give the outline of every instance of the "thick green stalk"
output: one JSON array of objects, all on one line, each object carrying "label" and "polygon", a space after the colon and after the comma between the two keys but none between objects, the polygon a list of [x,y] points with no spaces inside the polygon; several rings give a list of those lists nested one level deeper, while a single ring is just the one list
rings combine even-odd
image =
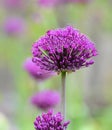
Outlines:
[{"label": "thick green stalk", "polygon": [[62,107],[62,113],[64,117],[64,120],[66,120],[66,72],[62,72],[61,74],[62,86],[62,91],[61,92],[62,96],[61,94],[62,98],[61,96],[62,100],[62,105],[61,103]]}]

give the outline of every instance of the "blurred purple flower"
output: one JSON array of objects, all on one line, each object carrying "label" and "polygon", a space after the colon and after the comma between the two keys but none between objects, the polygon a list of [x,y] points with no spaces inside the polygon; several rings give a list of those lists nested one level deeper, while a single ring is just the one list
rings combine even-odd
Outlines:
[{"label": "blurred purple flower", "polygon": [[34,126],[36,130],[65,130],[68,126],[68,125],[70,122],[71,121],[63,122],[63,118],[60,112],[58,112],[58,113],[54,115],[52,111],[50,111],[47,113],[42,114],[42,116],[37,116],[37,117],[34,123]]},{"label": "blurred purple flower", "polygon": [[38,0],[39,5],[52,7],[53,6],[57,5],[59,2],[59,0]]},{"label": "blurred purple flower", "polygon": [[35,79],[39,81],[41,81],[49,78],[57,74],[55,72],[47,71],[42,69],[34,63],[32,62],[32,58],[27,58],[25,62],[24,63],[24,69]]},{"label": "blurred purple flower", "polygon": [[46,90],[39,92],[32,96],[31,99],[31,103],[35,106],[43,110],[47,110],[56,106],[60,101],[60,96],[58,92],[57,91],[49,90]]},{"label": "blurred purple flower", "polygon": [[7,8],[18,8],[19,7],[20,8],[21,7],[23,3],[22,0],[3,0],[4,4]]},{"label": "blurred purple flower", "polygon": [[84,4],[90,2],[92,0],[38,0],[39,5],[43,6],[50,7],[62,4],[71,3],[79,3]]},{"label": "blurred purple flower", "polygon": [[41,68],[42,69],[50,71],[55,71],[59,73],[60,72],[66,71],[68,72],[75,71],[83,67],[88,67],[88,66],[93,64],[94,62],[91,58],[97,55],[97,51],[94,45],[94,43],[89,40],[88,37],[87,37],[74,28],[70,26],[65,27],[67,28],[62,28],[54,30],[51,30],[47,31],[46,35],[41,37],[38,41],[35,42],[32,48],[33,58],[33,62],[37,64],[36,65],[40,66]]},{"label": "blurred purple flower", "polygon": [[75,3],[83,4],[86,4],[92,1],[93,0],[67,0]]},{"label": "blurred purple flower", "polygon": [[24,30],[25,26],[24,28],[24,22],[22,18],[15,17],[11,17],[7,19],[6,20],[4,23],[4,31],[9,35],[15,35],[13,36],[21,34]]}]

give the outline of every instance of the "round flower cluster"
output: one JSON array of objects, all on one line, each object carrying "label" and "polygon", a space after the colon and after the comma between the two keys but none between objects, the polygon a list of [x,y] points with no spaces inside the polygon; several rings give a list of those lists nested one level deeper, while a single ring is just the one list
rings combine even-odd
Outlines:
[{"label": "round flower cluster", "polygon": [[3,0],[3,2],[7,9],[8,8],[16,8],[21,7],[23,3],[22,0]]},{"label": "round flower cluster", "polygon": [[56,75],[56,73],[54,72],[43,70],[38,66],[35,66],[37,65],[32,62],[32,58],[27,58],[25,62],[24,63],[24,68],[29,74],[31,76],[35,79],[39,81],[45,80],[51,77],[52,76]]},{"label": "round flower cluster", "polygon": [[81,4],[85,4],[91,2],[93,0],[68,0],[68,1]]},{"label": "round flower cluster", "polygon": [[52,111],[47,112],[49,113],[42,114],[42,116],[38,116],[36,119],[34,123],[34,126],[36,130],[65,130],[70,122],[69,121],[65,122],[63,122],[63,118],[60,112],[58,112],[58,113],[54,115]]},{"label": "round flower cluster", "polygon": [[9,35],[13,35],[13,36],[21,34],[24,30],[24,22],[22,18],[16,17],[10,17],[9,19],[8,17],[4,23],[4,32]]},{"label": "round flower cluster", "polygon": [[85,4],[90,2],[92,0],[38,0],[39,5],[50,7],[57,6],[58,5],[72,3],[76,3]]},{"label": "round flower cluster", "polygon": [[91,58],[97,55],[97,51],[93,42],[87,37],[76,29],[70,26],[65,27],[67,28],[62,28],[54,30],[51,30],[47,31],[46,35],[42,36],[39,40],[34,43],[32,48],[33,58],[33,62],[42,69],[49,71],[63,72],[64,71],[66,72],[75,71],[83,67],[88,67],[88,66],[93,64],[95,62]]},{"label": "round flower cluster", "polygon": [[60,101],[60,96],[58,92],[51,90],[45,90],[40,92],[39,92],[32,96],[31,99],[31,103],[35,106],[43,110],[47,110],[56,106]]},{"label": "round flower cluster", "polygon": [[39,5],[45,6],[49,7],[47,6],[51,7],[56,5],[59,4],[59,0],[38,0]]}]

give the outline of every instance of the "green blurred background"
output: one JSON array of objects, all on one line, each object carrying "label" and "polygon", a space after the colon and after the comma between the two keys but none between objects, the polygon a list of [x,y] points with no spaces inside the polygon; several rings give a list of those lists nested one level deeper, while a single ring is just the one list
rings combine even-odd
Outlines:
[{"label": "green blurred background", "polygon": [[[36,91],[44,89],[55,89],[59,90],[60,86],[60,76],[54,77],[44,82],[40,83],[35,81],[25,72],[23,68],[23,64],[26,58],[32,56],[31,51],[32,44],[36,40],[48,30],[57,28],[61,26],[68,25],[72,25],[77,28],[82,32],[88,35],[95,43],[97,47],[99,54],[94,65],[91,67],[80,70],[75,73],[69,74],[67,76],[67,119],[71,120],[71,124],[69,125],[68,130],[112,130],[112,70],[112,57],[111,59],[112,51],[112,0],[94,0],[88,4],[69,4],[62,7],[53,7],[55,8],[42,7],[38,5],[36,0],[23,0],[22,7],[10,8],[4,5],[4,1],[2,0],[0,2],[0,114],[0,130],[34,130],[33,121],[34,123],[35,117],[41,112],[30,105],[30,98],[32,94]],[[10,17],[14,17],[16,16],[21,18],[24,22],[24,31],[17,35],[13,35],[7,34],[4,30],[4,24],[6,19]]]}]

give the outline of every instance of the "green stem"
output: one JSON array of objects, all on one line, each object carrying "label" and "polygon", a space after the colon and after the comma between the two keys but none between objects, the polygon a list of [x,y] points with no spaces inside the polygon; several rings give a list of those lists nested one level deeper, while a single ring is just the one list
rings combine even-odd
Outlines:
[{"label": "green stem", "polygon": [[66,79],[66,72],[62,72],[61,74],[62,84],[62,90],[61,95],[62,93],[61,97],[62,95],[62,105],[61,103],[62,107],[62,113],[65,121],[66,117],[66,83],[65,85]]}]

